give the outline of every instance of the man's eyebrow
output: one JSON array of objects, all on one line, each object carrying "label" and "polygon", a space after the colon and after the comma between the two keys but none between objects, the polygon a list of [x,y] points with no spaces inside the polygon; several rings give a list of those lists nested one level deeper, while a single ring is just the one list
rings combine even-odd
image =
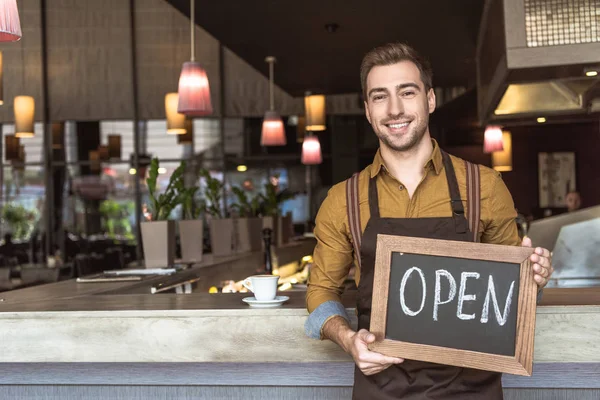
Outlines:
[{"label": "man's eyebrow", "polygon": [[368,93],[368,97],[369,97],[374,93],[379,92],[383,92],[388,93],[388,90],[386,88],[380,87],[375,87],[377,88],[372,88]]},{"label": "man's eyebrow", "polygon": [[418,84],[411,82],[409,83],[405,83],[397,85],[396,88],[397,91],[408,88],[414,88],[418,90],[420,90],[420,88]]}]

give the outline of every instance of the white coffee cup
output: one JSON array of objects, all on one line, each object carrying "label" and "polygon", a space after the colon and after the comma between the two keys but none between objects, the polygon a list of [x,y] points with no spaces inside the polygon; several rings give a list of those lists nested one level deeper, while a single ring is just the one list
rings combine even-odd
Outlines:
[{"label": "white coffee cup", "polygon": [[278,285],[279,276],[273,275],[255,275],[247,278],[242,282],[243,286],[254,293],[256,300],[261,301],[267,301],[275,299]]}]

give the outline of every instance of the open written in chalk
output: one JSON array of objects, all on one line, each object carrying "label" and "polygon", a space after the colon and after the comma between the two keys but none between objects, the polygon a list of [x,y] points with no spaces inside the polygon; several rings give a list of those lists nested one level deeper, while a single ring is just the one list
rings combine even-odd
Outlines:
[{"label": "open written in chalk", "polygon": [[534,252],[531,248],[385,235],[378,235],[370,329],[378,340],[369,346],[371,350],[408,359],[522,375],[531,375],[532,368],[537,286],[534,280],[529,257]]}]

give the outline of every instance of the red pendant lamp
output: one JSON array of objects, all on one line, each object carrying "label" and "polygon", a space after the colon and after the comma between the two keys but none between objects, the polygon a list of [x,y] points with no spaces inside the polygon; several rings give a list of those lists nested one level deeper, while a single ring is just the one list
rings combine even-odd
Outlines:
[{"label": "red pendant lamp", "polygon": [[493,126],[491,125],[486,127],[484,138],[484,153],[492,153],[498,151],[502,151],[503,149],[502,134],[502,130],[500,126]]},{"label": "red pendant lamp", "polygon": [[195,13],[194,6],[195,0],[190,0],[190,7],[191,37],[191,61],[185,62],[183,65],[179,81],[178,91],[179,99],[177,112],[189,116],[204,116],[212,114],[213,110],[211,100],[209,82],[206,72],[199,63],[195,61],[195,34],[195,26],[194,21]]},{"label": "red pendant lamp", "polygon": [[273,88],[274,82],[273,78],[275,57],[269,56],[265,60],[269,65],[269,83],[270,105],[270,109],[265,114],[262,127],[261,140],[261,146],[285,146],[287,142],[284,125],[282,120],[278,113],[274,109],[274,105]]},{"label": "red pendant lamp", "polygon": [[22,36],[21,26],[16,0],[0,0],[0,42],[12,42],[20,40]]},{"label": "red pendant lamp", "polygon": [[301,160],[302,164],[307,165],[316,165],[322,163],[322,155],[320,142],[317,136],[313,134],[305,136],[302,147],[302,151]]}]

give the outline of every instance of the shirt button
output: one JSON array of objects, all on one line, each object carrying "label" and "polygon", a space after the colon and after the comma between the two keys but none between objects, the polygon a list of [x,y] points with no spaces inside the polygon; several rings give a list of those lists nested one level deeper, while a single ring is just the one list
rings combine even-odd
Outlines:
[{"label": "shirt button", "polygon": [[404,186],[403,185],[399,185],[399,190],[404,190]]}]

